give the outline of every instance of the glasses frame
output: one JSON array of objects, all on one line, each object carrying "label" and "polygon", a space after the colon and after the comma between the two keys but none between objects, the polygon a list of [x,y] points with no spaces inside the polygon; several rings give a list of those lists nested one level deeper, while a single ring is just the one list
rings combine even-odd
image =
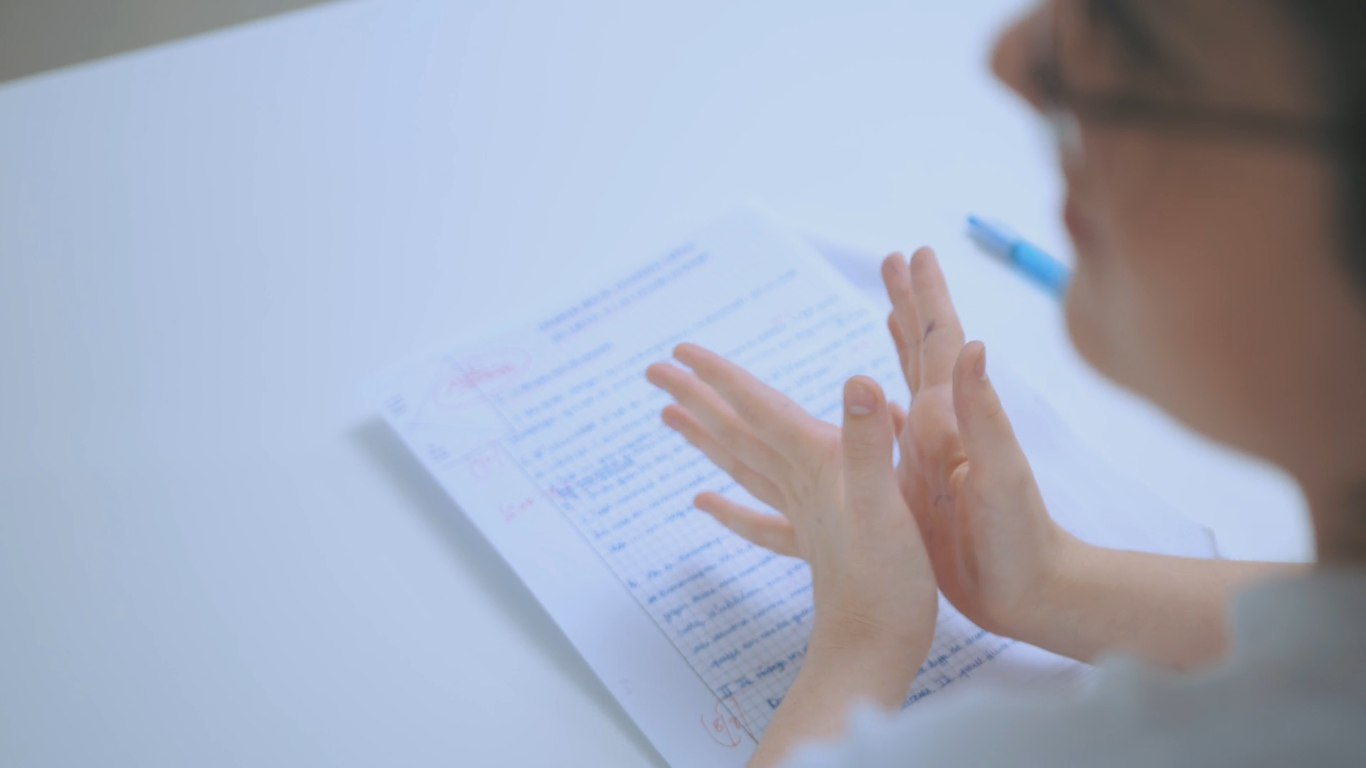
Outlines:
[{"label": "glasses frame", "polygon": [[1061,149],[1069,156],[1082,157],[1082,124],[1130,125],[1203,139],[1249,141],[1302,149],[1319,150],[1337,145],[1338,126],[1333,122],[1302,118],[1253,109],[1191,106],[1180,105],[1141,94],[1084,92],[1073,88],[1064,81],[1059,64],[1056,1],[1053,0],[1041,16],[1035,35],[1030,77],[1037,91],[1044,115]]}]

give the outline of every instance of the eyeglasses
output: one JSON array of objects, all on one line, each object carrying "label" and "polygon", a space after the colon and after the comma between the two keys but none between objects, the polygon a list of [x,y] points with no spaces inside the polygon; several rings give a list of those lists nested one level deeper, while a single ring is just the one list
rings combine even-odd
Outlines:
[{"label": "eyeglasses", "polygon": [[1137,93],[1093,93],[1076,90],[1063,80],[1059,66],[1057,0],[1040,15],[1034,43],[1034,58],[1030,74],[1043,107],[1045,118],[1065,159],[1079,161],[1085,156],[1081,128],[1083,123],[1142,126],[1155,130],[1208,139],[1249,141],[1317,150],[1336,143],[1336,125],[1327,121],[1317,121],[1251,109],[1208,107],[1181,105]]}]

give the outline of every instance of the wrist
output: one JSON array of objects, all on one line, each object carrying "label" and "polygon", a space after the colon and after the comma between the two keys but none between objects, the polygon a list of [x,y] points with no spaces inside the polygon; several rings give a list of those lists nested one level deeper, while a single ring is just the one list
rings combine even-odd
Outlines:
[{"label": "wrist", "polygon": [[866,698],[888,709],[898,708],[906,696],[917,673],[927,657],[932,642],[936,616],[931,614],[923,631],[910,634],[854,624],[848,621],[823,623],[818,620],[809,639],[802,674],[815,679],[837,679],[838,686],[850,692],[850,698]]},{"label": "wrist", "polygon": [[940,595],[932,579],[926,579],[906,588],[890,590],[874,599],[863,590],[852,596],[847,589],[841,594],[817,587],[816,608],[809,645],[824,650],[857,652],[879,658],[900,658],[919,652],[922,658],[914,659],[918,664],[928,652],[936,626]]},{"label": "wrist", "polygon": [[1013,615],[1003,625],[1001,634],[1050,650],[1056,650],[1060,644],[1059,635],[1069,633],[1084,585],[1095,583],[1099,577],[1093,572],[1097,559],[1094,555],[1099,548],[1083,541],[1059,529],[1060,535],[1054,548],[1027,599],[1019,602]]},{"label": "wrist", "polygon": [[937,608],[923,618],[923,624],[913,629],[897,629],[846,616],[838,619],[832,617],[828,620],[818,617],[813,625],[808,644],[808,655],[815,653],[823,656],[858,657],[891,664],[913,664],[917,669],[927,655],[932,642],[937,614]]}]

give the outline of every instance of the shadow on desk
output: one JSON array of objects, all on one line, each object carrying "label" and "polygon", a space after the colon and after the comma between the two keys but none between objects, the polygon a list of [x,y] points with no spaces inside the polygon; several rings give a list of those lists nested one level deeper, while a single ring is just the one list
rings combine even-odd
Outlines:
[{"label": "shadow on desk", "polygon": [[512,623],[518,627],[547,658],[618,723],[622,731],[661,767],[667,764],[523,583],[467,517],[428,473],[416,463],[400,440],[381,419],[372,419],[353,429],[350,435],[393,482],[419,516],[429,525],[482,588],[494,597]]}]

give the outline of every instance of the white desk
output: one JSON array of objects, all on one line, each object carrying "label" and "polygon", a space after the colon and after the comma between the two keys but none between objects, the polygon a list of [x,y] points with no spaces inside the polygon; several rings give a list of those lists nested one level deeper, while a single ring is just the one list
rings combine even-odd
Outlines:
[{"label": "white desk", "polygon": [[554,291],[587,264],[635,260],[738,204],[755,204],[827,238],[878,250],[937,244],[971,333],[1050,400],[1089,444],[1215,531],[1232,556],[1299,558],[1309,551],[1299,498],[1281,477],[1194,440],[1087,374],[1067,347],[1055,308],[965,244],[960,223],[969,210],[998,215],[1061,251],[1051,161],[1022,111],[990,80],[983,63],[989,39],[1015,3],[914,1],[624,3],[431,2],[342,3],[0,87],[0,762],[9,765],[639,765],[661,761],[521,585],[356,397],[357,384],[403,354]]}]

